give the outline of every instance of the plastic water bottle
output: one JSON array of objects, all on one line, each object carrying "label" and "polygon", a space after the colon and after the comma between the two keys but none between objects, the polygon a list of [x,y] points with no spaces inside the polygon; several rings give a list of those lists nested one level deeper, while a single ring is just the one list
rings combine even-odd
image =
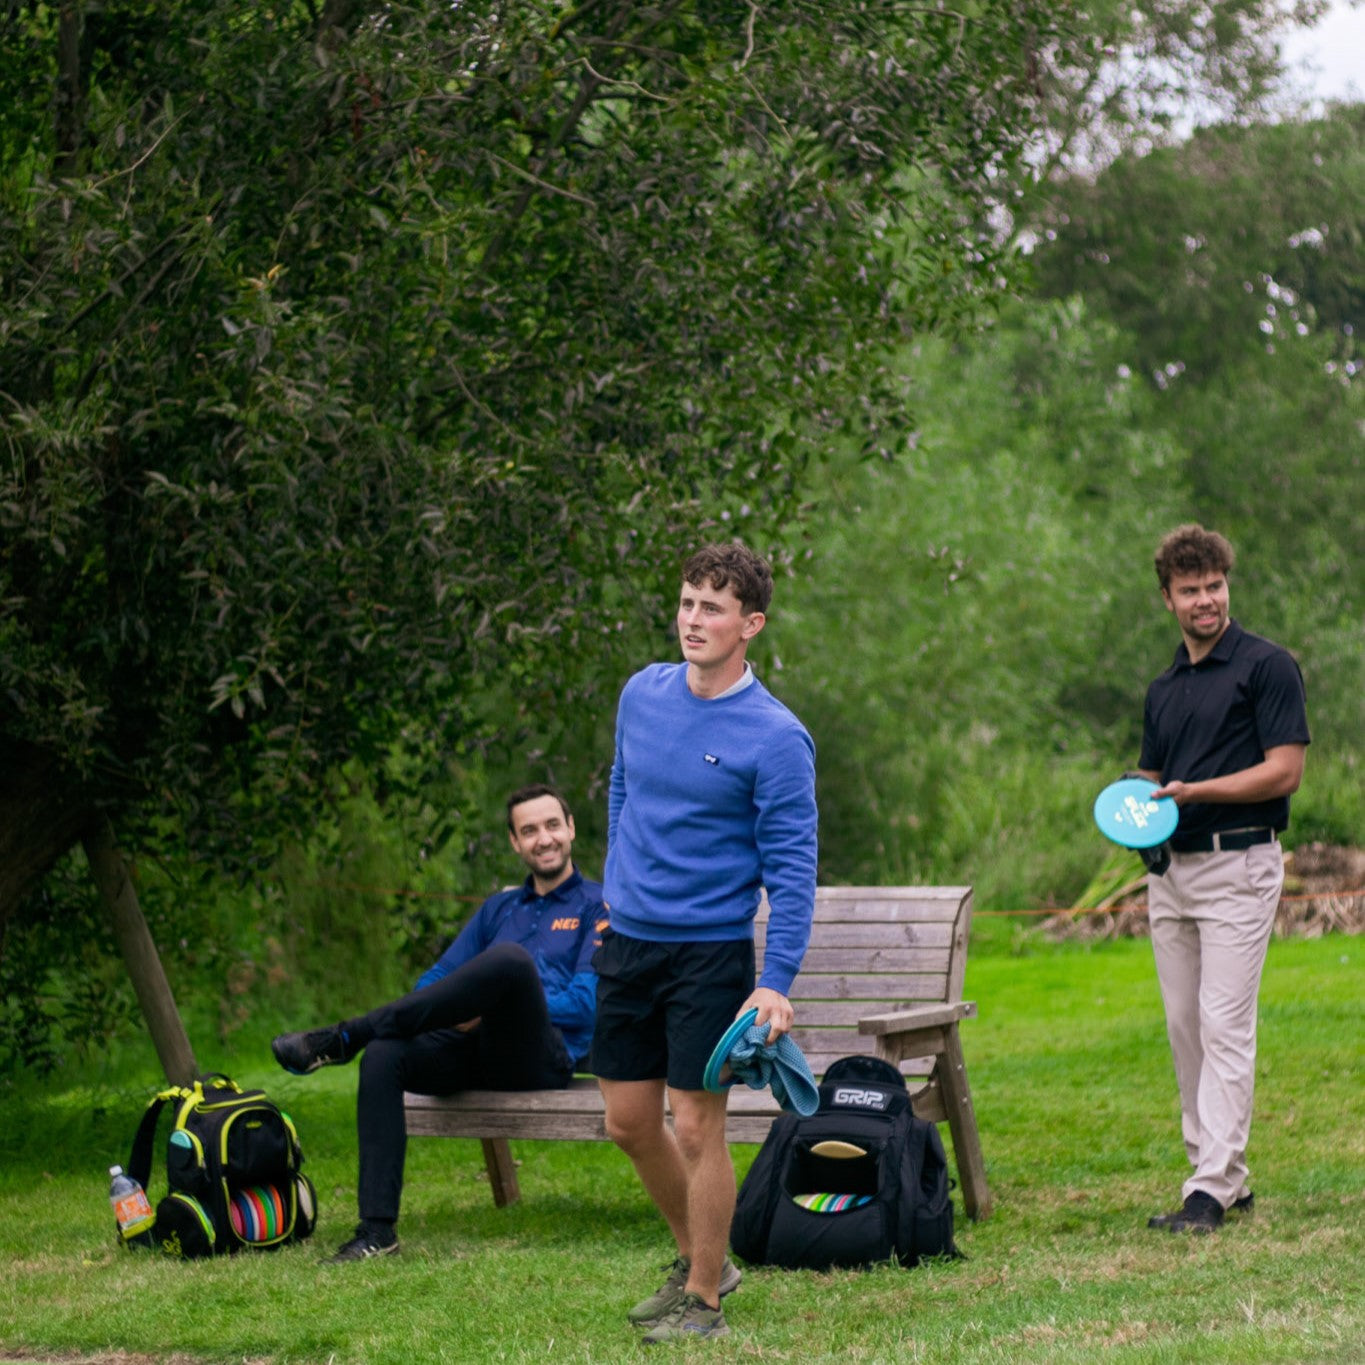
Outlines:
[{"label": "plastic water bottle", "polygon": [[150,1246],[155,1216],[143,1187],[138,1181],[124,1172],[120,1165],[110,1167],[110,1200],[116,1219],[120,1241],[127,1245]]}]

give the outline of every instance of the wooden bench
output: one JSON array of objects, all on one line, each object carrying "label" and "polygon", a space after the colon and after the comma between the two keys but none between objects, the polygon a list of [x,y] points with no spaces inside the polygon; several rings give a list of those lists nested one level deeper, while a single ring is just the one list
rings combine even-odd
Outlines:
[{"label": "wooden bench", "polygon": [[[978,1220],[990,1214],[990,1201],[978,1133],[959,1036],[959,1022],[976,1014],[976,1004],[962,999],[972,900],[970,887],[823,887],[818,890],[810,946],[791,995],[796,1008],[795,1038],[817,1078],[839,1056],[873,1053],[898,1064],[910,1083],[915,1114],[948,1125],[967,1215]],[[567,1089],[529,1092],[468,1091],[446,1098],[407,1094],[405,1107],[409,1135],[480,1138],[496,1205],[503,1206],[521,1197],[508,1139],[607,1140],[602,1097],[595,1079],[577,1078]],[[762,1143],[779,1110],[769,1092],[737,1086],[729,1093],[727,1136],[730,1142]],[[766,924],[766,901],[755,924],[760,963]]]}]

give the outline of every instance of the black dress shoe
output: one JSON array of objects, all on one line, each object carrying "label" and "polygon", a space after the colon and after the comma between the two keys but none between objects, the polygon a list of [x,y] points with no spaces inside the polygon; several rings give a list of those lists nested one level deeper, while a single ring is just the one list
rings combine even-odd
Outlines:
[{"label": "black dress shoe", "polygon": [[[1254,1192],[1249,1192],[1235,1201],[1226,1212],[1248,1217],[1254,1214],[1255,1204]],[[1150,1228],[1168,1229],[1173,1221],[1184,1215],[1183,1207],[1172,1212],[1155,1215],[1147,1221]]]},{"label": "black dress shoe", "polygon": [[[1224,1222],[1224,1209],[1216,1199],[1202,1191],[1194,1190],[1184,1201],[1182,1208],[1171,1213],[1155,1215],[1147,1221],[1149,1227],[1167,1230],[1173,1233],[1182,1232],[1205,1234],[1215,1230]],[[1248,1195],[1245,1200],[1251,1201],[1254,1196]],[[1249,1203],[1246,1211],[1250,1211]]]}]

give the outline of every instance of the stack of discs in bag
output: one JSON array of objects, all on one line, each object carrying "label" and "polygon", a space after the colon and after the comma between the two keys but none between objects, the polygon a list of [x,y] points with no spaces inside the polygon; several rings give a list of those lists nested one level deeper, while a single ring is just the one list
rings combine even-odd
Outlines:
[{"label": "stack of discs in bag", "polygon": [[793,1195],[793,1200],[802,1207],[814,1212],[827,1213],[841,1212],[860,1207],[871,1201],[872,1195],[839,1193],[818,1192]]},{"label": "stack of discs in bag", "polygon": [[287,1221],[286,1207],[280,1191],[272,1186],[253,1186],[236,1191],[230,1196],[229,1211],[233,1229],[242,1240],[249,1243],[260,1243],[274,1240],[285,1229]]}]

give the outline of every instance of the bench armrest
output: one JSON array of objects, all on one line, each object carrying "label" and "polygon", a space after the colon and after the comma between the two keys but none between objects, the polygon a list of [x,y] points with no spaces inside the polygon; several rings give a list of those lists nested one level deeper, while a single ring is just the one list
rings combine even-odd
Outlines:
[{"label": "bench armrest", "polygon": [[858,1020],[859,1034],[880,1036],[955,1024],[964,1018],[977,1016],[977,1007],[975,1001],[958,1001],[945,1004],[929,1004],[911,1007],[891,1013],[871,1015]]}]

